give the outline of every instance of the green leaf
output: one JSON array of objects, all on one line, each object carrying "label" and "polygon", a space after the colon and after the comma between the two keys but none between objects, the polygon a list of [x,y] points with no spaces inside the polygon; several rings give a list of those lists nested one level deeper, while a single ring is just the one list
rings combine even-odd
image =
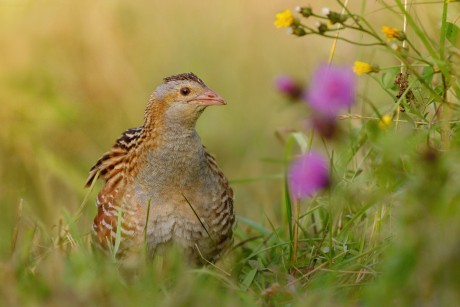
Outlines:
[{"label": "green leaf", "polygon": [[450,43],[451,42],[454,46],[458,47],[458,40],[460,32],[460,31],[459,27],[452,23],[448,22],[447,23],[447,27],[446,36]]},{"label": "green leaf", "polygon": [[241,287],[243,290],[247,290],[250,286],[252,283],[254,279],[256,274],[257,274],[258,268],[256,267],[257,268],[252,269],[245,277],[241,285]]},{"label": "green leaf", "polygon": [[294,132],[296,133],[292,133],[292,135],[299,146],[301,150],[302,155],[303,154],[307,152],[309,145],[308,138],[304,134],[299,132]]},{"label": "green leaf", "polygon": [[397,75],[400,71],[400,69],[399,67],[395,67],[390,69],[386,72],[382,74],[382,80],[381,78],[382,86],[386,89],[392,89],[396,86],[395,85],[394,83]]},{"label": "green leaf", "polygon": [[423,69],[422,74],[423,79],[428,83],[432,83],[431,82],[433,78],[434,72],[434,68],[432,66],[428,66]]}]

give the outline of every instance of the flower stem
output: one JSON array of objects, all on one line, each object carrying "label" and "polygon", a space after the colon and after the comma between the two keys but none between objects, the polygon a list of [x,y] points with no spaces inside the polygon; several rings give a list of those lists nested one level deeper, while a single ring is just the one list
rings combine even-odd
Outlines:
[{"label": "flower stem", "polygon": [[[441,132],[440,130],[442,147],[445,151],[449,149],[450,142],[449,137],[449,131],[450,127],[448,123],[450,115],[449,107],[445,108],[445,103],[447,100],[447,96],[449,80],[447,79],[448,75],[443,71],[441,69],[442,73],[441,78],[443,86],[443,100],[439,107],[437,116],[441,124]],[[443,7],[443,12],[442,19],[440,40],[439,51],[440,60],[445,62],[445,41],[447,33],[447,2],[444,2]]]},{"label": "flower stem", "polygon": [[[400,71],[403,78],[405,78],[407,72],[407,68],[404,62],[405,61],[401,61],[400,67]],[[407,37],[407,17],[405,13],[403,16],[403,32],[406,33],[406,37]],[[400,116],[401,108],[397,107],[397,119],[395,127],[395,130],[398,130]],[[402,42],[402,45],[403,49],[407,49],[408,40],[406,39]],[[405,0],[404,3],[404,10],[407,11],[408,7],[408,5],[407,0]],[[413,49],[417,52],[417,51],[414,47]],[[419,56],[421,55],[417,53]]]},{"label": "flower stem", "polygon": [[[332,63],[334,54],[336,49],[338,38],[340,33],[340,29],[338,29],[336,33],[336,36],[333,42],[330,53],[328,63],[330,64]],[[345,7],[342,8],[342,10],[341,14],[344,14],[345,10],[345,8],[348,4],[348,0],[346,0],[344,4]]]},{"label": "flower stem", "polygon": [[297,260],[297,256],[298,240],[299,221],[300,211],[300,201],[296,198],[293,203],[293,213],[294,213],[292,217],[293,219],[292,223],[293,227],[293,244],[292,261],[294,264]]}]

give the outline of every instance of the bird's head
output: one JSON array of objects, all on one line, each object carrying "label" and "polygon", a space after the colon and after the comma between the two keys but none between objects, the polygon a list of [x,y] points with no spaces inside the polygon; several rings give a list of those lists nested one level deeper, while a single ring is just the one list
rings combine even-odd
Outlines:
[{"label": "bird's head", "polygon": [[225,101],[220,95],[208,88],[202,80],[192,73],[185,73],[165,78],[163,83],[153,92],[145,114],[146,123],[160,120],[167,124],[188,127],[194,127],[196,122],[200,115],[206,107],[214,105],[226,105]]}]

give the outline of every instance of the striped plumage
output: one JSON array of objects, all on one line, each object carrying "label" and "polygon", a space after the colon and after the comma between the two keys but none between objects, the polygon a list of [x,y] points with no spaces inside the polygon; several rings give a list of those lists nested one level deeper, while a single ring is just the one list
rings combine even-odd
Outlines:
[{"label": "striped plumage", "polygon": [[223,99],[208,88],[195,74],[189,73],[165,78],[164,83],[157,88],[151,97],[146,110],[144,125],[139,128],[128,129],[117,140],[110,151],[103,155],[91,169],[86,183],[88,187],[98,176],[106,181],[105,185],[97,196],[98,211],[93,224],[93,242],[103,250],[110,250],[114,245],[117,232],[118,217],[120,210],[122,218],[120,231],[121,239],[118,251],[119,256],[138,252],[146,243],[149,254],[153,255],[169,244],[174,243],[182,247],[192,262],[204,263],[216,261],[231,243],[233,239],[233,227],[235,220],[233,208],[233,192],[226,178],[217,165],[215,159],[206,151],[195,129],[196,122],[202,112],[207,106],[225,104]]}]

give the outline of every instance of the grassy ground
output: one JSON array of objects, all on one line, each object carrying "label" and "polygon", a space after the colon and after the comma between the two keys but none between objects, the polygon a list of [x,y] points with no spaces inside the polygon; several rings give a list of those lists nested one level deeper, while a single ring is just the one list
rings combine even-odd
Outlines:
[{"label": "grassy ground", "polygon": [[[286,100],[273,88],[273,79],[280,73],[290,73],[306,83],[314,66],[328,60],[332,41],[318,36],[295,37],[273,27],[274,15],[289,5],[306,4],[259,1],[203,1],[199,3],[154,1],[1,1],[0,5],[0,95],[1,99],[0,128],[0,282],[0,306],[65,305],[229,305],[332,305],[421,305],[448,306],[459,300],[460,214],[460,136],[457,131],[458,97],[455,62],[459,59],[455,48],[447,49],[438,62],[426,55],[436,68],[450,67],[452,90],[435,86],[439,79],[432,78],[434,90],[446,96],[452,107],[444,107],[444,118],[437,120],[436,113],[440,105],[421,84],[412,84],[417,99],[386,130],[378,126],[380,115],[396,113],[392,69],[375,76],[361,76],[357,105],[349,111],[357,116],[340,121],[341,137],[331,143],[315,136],[311,145],[325,153],[333,163],[331,188],[300,203],[299,236],[296,261],[292,262],[292,227],[289,217],[290,199],[285,197],[285,163],[301,151],[302,145],[309,144],[311,135],[304,125],[309,112],[305,104]],[[148,96],[164,76],[192,71],[229,101],[227,107],[207,110],[200,120],[197,130],[232,182],[236,195],[235,206],[239,217],[234,248],[223,261],[205,268],[188,268],[178,251],[129,268],[91,251],[89,232],[96,209],[93,205],[99,182],[91,193],[82,188],[89,168],[126,128],[140,126]],[[415,0],[411,15],[438,51],[447,34],[438,33],[444,10],[442,2],[420,5]],[[339,41],[333,62],[351,65],[357,59],[397,68],[399,61],[381,48],[362,48]],[[381,2],[351,1],[350,9],[367,17],[378,30],[383,24],[401,28],[403,22],[395,2],[388,8]],[[459,7],[451,3],[446,19],[455,22]],[[333,9],[340,11],[337,1],[323,1]],[[345,38],[363,39],[354,33],[345,32]],[[413,43],[425,54],[423,41]],[[86,196],[88,205],[78,212]],[[407,34],[418,38],[413,28]],[[297,138],[292,137],[291,131],[298,131]]]}]

